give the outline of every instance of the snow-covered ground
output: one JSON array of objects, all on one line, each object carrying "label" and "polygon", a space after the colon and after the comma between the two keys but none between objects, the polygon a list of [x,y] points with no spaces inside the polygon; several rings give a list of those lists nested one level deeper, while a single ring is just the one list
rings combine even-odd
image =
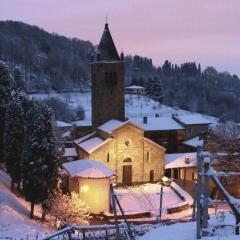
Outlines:
[{"label": "snow-covered ground", "polygon": [[[195,240],[196,238],[196,222],[189,222],[185,223],[177,223],[170,225],[161,226],[147,233],[139,239],[144,240],[153,240],[157,239],[164,240]],[[240,238],[239,234],[238,236],[234,235],[234,228],[229,226],[218,229],[218,230],[215,231],[214,236],[203,237],[202,239],[205,240],[235,240],[240,239]],[[213,226],[220,225],[224,226],[225,225],[235,225],[235,217],[231,214],[225,214],[225,218],[222,222],[218,220],[220,219],[213,215],[209,221],[209,228],[212,228]]]},{"label": "snow-covered ground", "polygon": [[[0,170],[0,239],[10,239],[14,240],[27,239],[36,239],[37,233],[40,240],[45,234],[53,233],[54,231],[48,224],[43,224],[38,220],[33,220],[29,219],[29,213],[30,205],[24,200],[15,196],[9,189],[10,187],[10,178],[4,171]],[[129,189],[119,189],[116,191],[124,208],[129,211],[141,209],[159,211],[159,200],[160,184],[146,184],[144,185]],[[167,226],[162,226],[152,230],[140,238],[142,240],[152,240],[157,239],[166,240],[172,239],[181,240],[192,240],[196,239],[195,236],[196,223],[191,222],[187,223],[178,223]],[[179,213],[171,214],[166,214],[166,209],[175,204],[181,204],[181,200],[170,188],[164,187],[163,204],[163,219],[190,219],[191,215],[192,209],[188,209]],[[231,240],[240,239],[240,237],[232,235],[232,228],[228,227],[227,229],[221,229],[217,231],[217,236],[213,237],[203,238],[203,240],[224,240],[228,239]],[[223,222],[219,222],[214,216],[209,222],[211,226],[218,224],[235,225],[235,220],[233,216],[229,214],[226,217]],[[40,217],[41,210],[36,206],[36,215]],[[208,211],[212,214],[214,211],[213,209]],[[151,208],[153,204],[155,207]]]},{"label": "snow-covered ground", "polygon": [[[115,190],[119,200],[126,214],[131,214],[147,212],[151,212],[155,216],[159,214],[160,202],[160,192],[161,184],[153,184],[149,183],[147,184],[141,185],[133,187],[121,188]],[[162,210],[163,215],[167,213],[167,209],[174,207],[180,206],[183,202],[177,194],[169,187],[163,187],[163,212]]]},{"label": "snow-covered ground", "polygon": [[[40,222],[41,221],[32,220],[29,218],[29,214],[30,204],[25,201],[24,199],[18,198],[10,191],[10,179],[8,175],[4,171],[0,170],[0,239],[26,239],[28,235],[28,239],[36,239],[37,233],[39,237],[40,237],[53,231],[49,226]],[[39,210],[40,209],[36,208],[37,215],[39,215]]]},{"label": "snow-covered ground", "polygon": [[[184,110],[177,108],[173,108],[159,103],[155,101],[146,95],[126,94],[125,97],[125,113],[128,118],[142,118],[143,116],[154,117],[156,113],[161,117],[171,117],[174,112],[180,115],[196,115],[203,116],[203,115]],[[85,119],[86,120],[82,121],[81,120],[82,124],[91,122],[91,92],[80,93],[75,92],[71,93],[57,93],[41,94],[32,94],[29,96],[37,100],[41,100],[49,98],[54,97],[58,98],[68,103],[74,108],[80,105],[84,108],[85,112]],[[216,121],[216,118],[210,117],[211,121]]]}]

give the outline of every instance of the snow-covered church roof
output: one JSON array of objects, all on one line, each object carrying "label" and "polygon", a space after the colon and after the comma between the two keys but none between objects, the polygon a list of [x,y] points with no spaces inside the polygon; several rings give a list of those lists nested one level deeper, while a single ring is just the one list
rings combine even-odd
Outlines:
[{"label": "snow-covered church roof", "polygon": [[109,138],[105,139],[105,140],[99,137],[95,137],[91,138],[78,144],[79,148],[80,147],[88,153],[92,153],[94,151],[98,148],[111,140],[113,139],[111,138]]},{"label": "snow-covered church roof", "polygon": [[113,131],[118,129],[128,124],[134,125],[136,127],[140,129],[145,130],[142,127],[137,124],[134,123],[134,122],[127,120],[129,121],[125,121],[125,122],[114,119],[112,119],[98,127],[98,129],[107,133],[112,134]]},{"label": "snow-covered church roof", "polygon": [[112,132],[113,131],[118,128],[125,124],[126,123],[115,119],[113,119],[105,123],[98,127],[99,130],[100,128],[100,130],[108,133],[111,134]]},{"label": "snow-covered church roof", "polygon": [[105,166],[105,165],[98,161],[92,160],[76,160],[78,161],[74,161],[66,163],[65,163],[62,165],[63,167],[68,173],[71,177],[91,178],[96,178],[94,179],[101,178],[106,178],[116,176],[116,174],[110,169]]}]

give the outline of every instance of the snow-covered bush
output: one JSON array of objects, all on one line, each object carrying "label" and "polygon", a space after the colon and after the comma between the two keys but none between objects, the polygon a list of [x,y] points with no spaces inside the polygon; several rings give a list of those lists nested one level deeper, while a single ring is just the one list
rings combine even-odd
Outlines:
[{"label": "snow-covered bush", "polygon": [[69,122],[69,121],[82,120],[85,118],[85,111],[83,107],[79,105],[75,108],[72,107],[67,101],[63,101],[63,100],[57,97],[52,97],[43,101],[44,104],[51,108],[54,114],[56,119],[59,120]]},{"label": "snow-covered bush", "polygon": [[85,111],[83,107],[79,105],[78,105],[76,109],[75,108],[75,113],[76,117],[75,115],[76,120],[83,120],[85,117]]},{"label": "snow-covered bush", "polygon": [[89,207],[81,200],[80,195],[72,191],[71,195],[66,195],[61,193],[57,193],[50,199],[46,201],[46,204],[47,212],[52,216],[55,223],[59,220],[60,224],[71,224],[84,225],[88,225],[89,223],[90,218]]},{"label": "snow-covered bush", "polygon": [[60,99],[55,97],[51,97],[51,98],[44,100],[44,104],[45,104],[53,110],[55,117],[58,120],[67,121],[71,121],[74,117],[74,112],[67,102],[65,102]]}]

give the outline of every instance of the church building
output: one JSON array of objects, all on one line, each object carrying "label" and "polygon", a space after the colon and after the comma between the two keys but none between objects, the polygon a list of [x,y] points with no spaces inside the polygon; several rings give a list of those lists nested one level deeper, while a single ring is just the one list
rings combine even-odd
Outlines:
[{"label": "church building", "polygon": [[144,129],[138,125],[125,119],[124,81],[124,56],[122,52],[120,57],[113,41],[107,22],[106,24],[97,51],[92,57],[91,68],[92,94],[92,132],[74,141],[77,151],[79,159],[89,159],[99,161],[116,173],[117,177],[116,182],[120,184],[128,184],[159,181],[164,174],[164,168],[165,148],[145,137],[144,136]]},{"label": "church building", "polygon": [[157,144],[149,139],[144,137],[144,129],[137,125],[129,121],[122,122],[118,120],[113,119],[100,126],[92,133],[76,140],[75,141],[77,148],[79,159],[90,159],[99,161],[112,170],[117,174],[116,183],[125,185],[137,183],[152,182],[160,181],[164,174],[164,166],[165,148]]}]

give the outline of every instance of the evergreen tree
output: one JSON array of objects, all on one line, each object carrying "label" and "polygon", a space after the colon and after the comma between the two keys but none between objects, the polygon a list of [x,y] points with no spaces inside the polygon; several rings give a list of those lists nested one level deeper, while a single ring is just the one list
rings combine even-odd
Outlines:
[{"label": "evergreen tree", "polygon": [[48,197],[55,188],[57,183],[58,169],[58,162],[57,153],[55,145],[55,141],[52,126],[52,113],[47,107],[33,102],[33,106],[29,110],[27,114],[27,130],[26,132],[25,143],[23,165],[23,190],[26,200],[31,202],[31,210],[30,217],[33,218],[34,214],[34,205],[37,203],[43,203]]},{"label": "evergreen tree", "polygon": [[149,82],[147,86],[147,90],[146,88],[148,94],[156,101],[162,103],[163,99],[162,89],[162,85],[160,80],[158,78],[154,77],[154,78],[149,79]]},{"label": "evergreen tree", "polygon": [[5,126],[5,116],[6,106],[9,102],[11,98],[12,85],[13,81],[8,67],[4,62],[0,61],[0,162],[2,162],[4,161],[3,156],[4,136]]},{"label": "evergreen tree", "polygon": [[198,75],[201,76],[202,71],[201,70],[201,66],[199,62],[198,67]]},{"label": "evergreen tree", "polygon": [[5,123],[4,146],[4,159],[6,162],[7,170],[11,177],[12,181],[11,186],[11,190],[14,191],[14,183],[18,183],[18,190],[20,186],[21,176],[22,156],[24,137],[25,126],[24,111],[22,105],[21,98],[17,92],[8,105],[6,109],[5,119]]},{"label": "evergreen tree", "polygon": [[22,78],[22,74],[20,69],[19,67],[15,67],[14,72],[14,89],[17,91],[24,91],[25,93],[26,89],[25,84]]}]

